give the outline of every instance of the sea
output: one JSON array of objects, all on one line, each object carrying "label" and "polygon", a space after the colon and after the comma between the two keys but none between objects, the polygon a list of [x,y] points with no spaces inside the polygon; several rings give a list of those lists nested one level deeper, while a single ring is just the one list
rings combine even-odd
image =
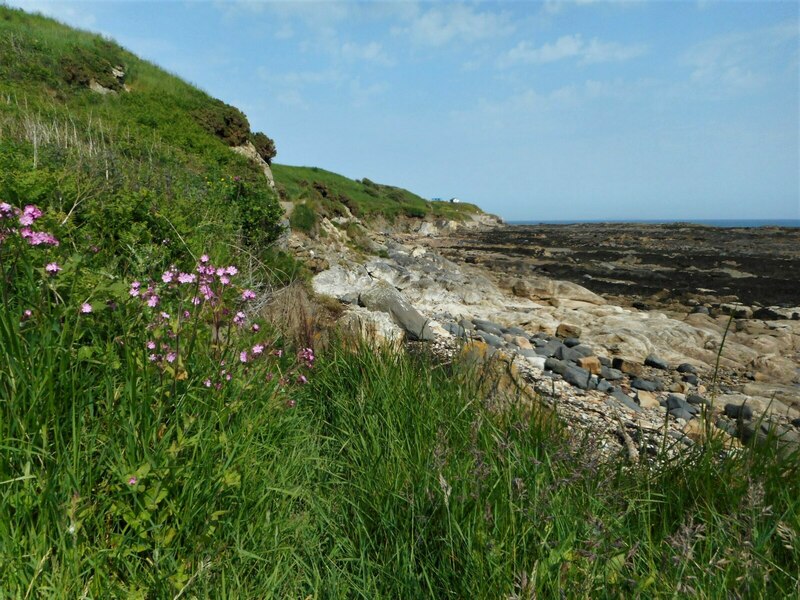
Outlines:
[{"label": "sea", "polygon": [[564,225],[590,223],[610,223],[671,224],[684,223],[723,228],[781,227],[800,228],[800,219],[690,219],[668,220],[617,220],[596,219],[592,220],[518,220],[506,221],[511,225]]}]

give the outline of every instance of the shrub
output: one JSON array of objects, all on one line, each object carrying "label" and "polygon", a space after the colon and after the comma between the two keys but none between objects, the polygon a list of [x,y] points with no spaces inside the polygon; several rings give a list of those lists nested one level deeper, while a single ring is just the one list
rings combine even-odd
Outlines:
[{"label": "shrub", "polygon": [[258,153],[268,164],[271,164],[272,159],[277,155],[277,153],[274,141],[262,132],[257,132],[250,135],[250,141],[252,142]]},{"label": "shrub", "polygon": [[296,205],[290,217],[290,223],[291,227],[308,233],[314,229],[317,223],[317,216],[314,210],[306,203]]},{"label": "shrub", "polygon": [[240,110],[221,101],[215,101],[210,106],[195,110],[194,115],[198,123],[206,130],[219,138],[229,146],[240,146],[246,142],[250,134],[250,126],[246,117]]}]

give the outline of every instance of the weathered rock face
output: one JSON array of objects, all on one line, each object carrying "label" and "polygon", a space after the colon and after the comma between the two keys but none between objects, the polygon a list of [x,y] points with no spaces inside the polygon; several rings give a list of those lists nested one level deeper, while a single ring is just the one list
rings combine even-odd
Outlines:
[{"label": "weathered rock face", "polygon": [[245,144],[231,148],[233,151],[246,157],[252,161],[260,167],[270,187],[274,189],[275,185],[274,177],[269,164],[264,160],[250,141],[246,141]]},{"label": "weathered rock face", "polygon": [[362,340],[375,347],[390,347],[396,349],[400,348],[405,338],[404,332],[392,319],[390,315],[384,312],[374,312],[358,306],[350,306],[338,320],[338,326],[345,337],[355,340]]},{"label": "weathered rock face", "polygon": [[370,310],[388,313],[392,318],[406,333],[410,339],[429,341],[436,338],[428,323],[428,319],[424,317],[405,299],[401,293],[385,281],[380,281],[359,295],[359,303]]}]

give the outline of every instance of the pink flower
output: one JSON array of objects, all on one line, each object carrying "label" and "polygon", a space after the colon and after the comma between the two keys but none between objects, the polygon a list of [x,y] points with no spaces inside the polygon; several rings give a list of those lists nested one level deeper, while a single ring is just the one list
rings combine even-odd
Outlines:
[{"label": "pink flower", "polygon": [[183,315],[183,317],[188,319],[191,315],[191,314],[188,310],[184,310]]},{"label": "pink flower", "polygon": [[138,481],[138,479],[134,476],[128,480],[128,484],[131,486],[133,486],[137,485]]},{"label": "pink flower", "polygon": [[248,361],[248,356],[247,351],[242,351],[239,356],[240,362],[245,363]]},{"label": "pink flower", "polygon": [[200,262],[204,264],[209,262],[210,259],[208,255],[204,254],[200,257]]},{"label": "pink flower", "polygon": [[23,320],[27,320],[31,318],[33,314],[31,309],[26,309],[23,313],[22,318]]},{"label": "pink flower", "polygon": [[238,273],[238,269],[234,266],[230,266],[225,269],[225,271],[228,275],[233,276],[237,274]]},{"label": "pink flower", "polygon": [[307,378],[303,375],[300,375],[297,380],[298,382],[299,383],[304,385],[308,383],[308,382]]},{"label": "pink flower", "polygon": [[176,360],[177,356],[175,352],[169,352],[166,356],[166,358],[167,362],[172,363]]},{"label": "pink flower", "polygon": [[164,320],[168,320],[170,317],[171,316],[167,313],[163,311],[160,313],[160,317]]},{"label": "pink flower", "polygon": [[33,232],[29,227],[25,227],[20,230],[20,236],[24,239],[28,241],[29,245],[37,246],[42,244],[49,245],[58,246],[59,242],[51,234],[44,232]]},{"label": "pink flower", "polygon": [[240,312],[237,312],[233,320],[234,323],[238,325],[242,325],[244,323],[246,316],[243,312],[239,311]]},{"label": "pink flower", "polygon": [[206,300],[210,300],[211,299],[215,296],[214,293],[210,287],[210,286],[204,284],[200,286],[199,290]]},{"label": "pink flower", "polygon": [[51,262],[53,263],[48,263],[45,268],[46,272],[47,272],[51,274],[56,274],[63,269],[56,262]]},{"label": "pink flower", "polygon": [[88,314],[92,312],[93,309],[91,304],[87,303],[83,303],[81,306],[80,312],[84,314]]},{"label": "pink flower", "polygon": [[252,347],[252,353],[255,355],[259,355],[263,353],[265,347],[261,344],[257,344]]},{"label": "pink flower", "polygon": [[187,273],[180,273],[178,277],[178,281],[183,284],[193,283],[196,279],[196,275]]},{"label": "pink flower", "polygon": [[140,290],[137,288],[131,287],[131,289],[129,291],[130,296],[134,297],[138,297],[140,293]]},{"label": "pink flower", "polygon": [[42,216],[42,212],[39,208],[34,205],[28,205],[24,207],[22,214],[19,218],[19,223],[26,227],[32,225],[35,220]]},{"label": "pink flower", "polygon": [[203,383],[205,387],[210,388],[212,384],[211,380],[209,379],[205,379]]},{"label": "pink flower", "polygon": [[158,305],[159,301],[159,297],[156,295],[152,295],[147,301],[147,305],[150,307],[155,307]]},{"label": "pink flower", "polygon": [[220,282],[224,285],[228,285],[230,283],[230,279],[227,275],[223,275],[219,277]]},{"label": "pink flower", "polygon": [[244,301],[248,301],[256,298],[256,295],[252,290],[246,289],[242,292],[241,296]]},{"label": "pink flower", "polygon": [[260,330],[260,326],[258,324],[254,323],[251,328],[253,332],[257,332]]},{"label": "pink flower", "polygon": [[156,346],[155,342],[151,340],[150,340],[146,342],[146,347],[151,350],[155,350]]},{"label": "pink flower", "polygon": [[156,354],[152,353],[148,356],[150,362],[155,362],[158,360],[158,356]]},{"label": "pink flower", "polygon": [[201,302],[200,298],[195,296],[195,297],[192,298],[191,303],[196,306],[200,304]]},{"label": "pink flower", "polygon": [[170,271],[167,271],[162,274],[162,280],[164,283],[168,283],[172,282],[174,274]]}]

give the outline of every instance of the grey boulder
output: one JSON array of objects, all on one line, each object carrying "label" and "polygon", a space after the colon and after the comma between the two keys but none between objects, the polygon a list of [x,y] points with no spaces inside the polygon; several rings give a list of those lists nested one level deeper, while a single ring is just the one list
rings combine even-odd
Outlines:
[{"label": "grey boulder", "polygon": [[384,281],[380,281],[359,295],[359,304],[370,310],[388,313],[392,318],[407,334],[409,338],[413,340],[430,341],[435,339],[435,335],[428,324],[428,320],[420,314],[396,288]]}]

